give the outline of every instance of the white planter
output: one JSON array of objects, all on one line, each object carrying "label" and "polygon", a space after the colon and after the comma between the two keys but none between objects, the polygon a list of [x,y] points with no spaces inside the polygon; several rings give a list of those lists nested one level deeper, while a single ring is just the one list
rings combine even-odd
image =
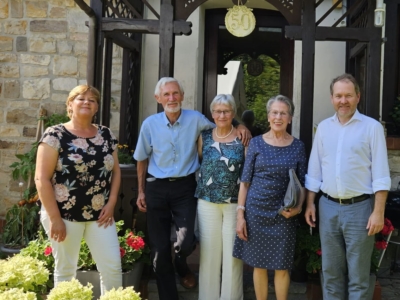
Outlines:
[{"label": "white planter", "polygon": [[[101,296],[100,273],[95,270],[88,271],[78,270],[77,273],[76,278],[81,284],[85,286],[89,281],[93,286],[93,299],[97,299]],[[130,271],[122,274],[122,284],[124,288],[132,285],[137,293],[139,290],[139,286],[142,273],[144,267],[144,263],[140,262],[134,264],[134,268]]]}]

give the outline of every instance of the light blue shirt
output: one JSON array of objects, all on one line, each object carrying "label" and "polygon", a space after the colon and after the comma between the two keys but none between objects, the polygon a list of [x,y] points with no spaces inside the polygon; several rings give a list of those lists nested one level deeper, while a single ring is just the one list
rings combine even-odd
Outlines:
[{"label": "light blue shirt", "polygon": [[390,189],[391,183],[386,144],[383,127],[379,122],[356,111],[352,118],[345,125],[340,123],[336,114],[332,117],[321,122],[318,126],[313,145],[309,161],[308,172],[306,176],[305,187],[314,192],[321,190],[332,197],[346,199],[363,194],[373,194],[378,191]]},{"label": "light blue shirt", "polygon": [[148,173],[157,178],[180,177],[186,176],[195,172],[200,168],[197,149],[197,140],[201,131],[215,127],[215,124],[211,122],[203,115],[197,111],[181,109],[181,114],[177,121],[172,125],[164,112],[153,115],[149,117],[143,122],[134,154],[134,158],[138,161],[142,161],[149,158]]}]

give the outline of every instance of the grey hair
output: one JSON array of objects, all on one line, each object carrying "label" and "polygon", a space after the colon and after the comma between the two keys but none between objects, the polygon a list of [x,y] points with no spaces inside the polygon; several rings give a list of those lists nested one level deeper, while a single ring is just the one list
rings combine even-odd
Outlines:
[{"label": "grey hair", "polygon": [[266,105],[267,115],[268,113],[269,115],[272,104],[278,101],[279,102],[281,102],[287,105],[289,109],[288,112],[291,117],[292,115],[293,117],[295,108],[293,103],[291,99],[283,95],[276,95],[278,96],[274,96],[269,99]]},{"label": "grey hair", "polygon": [[231,106],[230,107],[236,116],[236,110],[237,110],[235,101],[234,97],[230,94],[220,94],[215,96],[210,105],[210,110],[212,114],[213,110],[213,109],[215,105],[221,105],[219,104]]},{"label": "grey hair", "polygon": [[184,90],[182,86],[178,80],[174,78],[170,77],[162,77],[158,82],[156,85],[154,95],[156,96],[160,96],[161,88],[163,87],[168,83],[169,83],[173,82],[177,84],[182,95],[184,94]]}]

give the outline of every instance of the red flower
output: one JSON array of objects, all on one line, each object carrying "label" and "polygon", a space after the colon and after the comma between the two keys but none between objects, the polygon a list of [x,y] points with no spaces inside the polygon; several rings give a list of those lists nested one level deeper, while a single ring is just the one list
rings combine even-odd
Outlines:
[{"label": "red flower", "polygon": [[385,218],[384,222],[384,226],[381,232],[382,234],[386,236],[390,234],[394,229],[394,228],[390,220],[386,218]]},{"label": "red flower", "polygon": [[121,258],[124,257],[125,253],[126,253],[125,248],[124,250],[121,246],[120,249],[120,256]]},{"label": "red flower", "polygon": [[134,234],[132,233],[130,233],[127,238],[126,243],[132,248],[136,250],[139,250],[144,248],[145,244],[142,238],[138,236],[134,236]]},{"label": "red flower", "polygon": [[45,256],[49,256],[52,252],[52,248],[49,246],[45,248],[44,253]]},{"label": "red flower", "polygon": [[321,249],[320,249],[316,251],[316,254],[320,256],[322,255],[322,253]]},{"label": "red flower", "polygon": [[385,241],[378,241],[375,243],[375,247],[379,250],[382,250],[387,248],[387,242]]}]

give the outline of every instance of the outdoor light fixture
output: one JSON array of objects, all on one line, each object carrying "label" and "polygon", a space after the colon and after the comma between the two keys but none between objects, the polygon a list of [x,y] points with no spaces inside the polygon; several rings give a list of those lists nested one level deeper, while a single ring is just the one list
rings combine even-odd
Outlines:
[{"label": "outdoor light fixture", "polygon": [[385,21],[385,9],[383,5],[383,0],[377,0],[376,3],[376,8],[374,12],[374,26],[377,27],[381,27],[384,25]]}]

